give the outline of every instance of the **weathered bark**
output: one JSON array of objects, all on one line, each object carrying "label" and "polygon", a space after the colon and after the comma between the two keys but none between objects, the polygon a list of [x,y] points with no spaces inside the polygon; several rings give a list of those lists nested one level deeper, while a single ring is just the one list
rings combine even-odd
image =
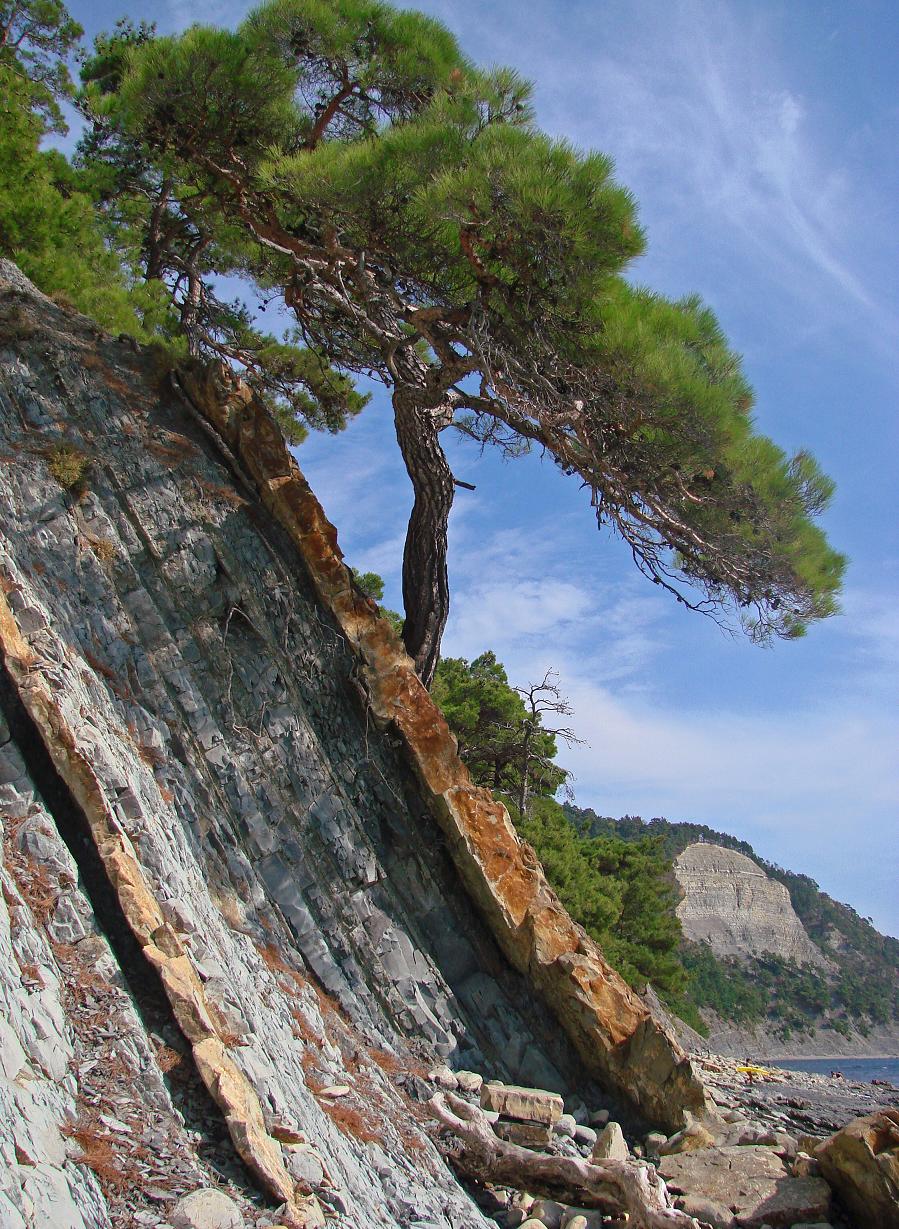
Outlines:
[{"label": "weathered bark", "polygon": [[414,492],[414,502],[408,526],[404,550],[402,581],[405,616],[403,631],[404,644],[424,685],[430,688],[438,660],[441,641],[449,611],[449,593],[447,569],[447,540],[448,520],[454,497],[453,476],[439,439],[440,428],[445,424],[445,414],[423,408],[397,388],[393,397],[397,438]]},{"label": "weathered bark", "polygon": [[597,1207],[610,1214],[628,1213],[628,1225],[636,1229],[698,1229],[698,1222],[687,1214],[672,1208],[666,1185],[651,1166],[633,1161],[602,1160],[598,1161],[540,1153],[502,1140],[497,1137],[482,1110],[450,1093],[433,1096],[429,1103],[435,1118],[461,1141],[462,1150],[452,1152],[448,1159],[454,1168],[479,1183],[493,1183],[544,1195],[575,1206]]},{"label": "weathered bark", "polygon": [[530,760],[530,748],[533,731],[532,725],[527,723],[525,729],[525,735],[522,748],[521,778],[518,801],[519,807],[519,813],[522,820],[526,819],[529,796],[529,785],[528,776]]}]

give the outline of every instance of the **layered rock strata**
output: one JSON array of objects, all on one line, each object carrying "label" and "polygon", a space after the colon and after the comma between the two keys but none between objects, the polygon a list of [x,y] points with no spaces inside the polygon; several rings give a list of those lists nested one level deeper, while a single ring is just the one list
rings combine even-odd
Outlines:
[{"label": "layered rock strata", "polygon": [[[75,860],[38,909],[26,903],[17,924],[40,951],[48,986],[66,987],[68,961],[106,935],[121,994],[139,1009],[120,1025],[135,1090],[159,1088],[125,1121],[83,1073],[91,1038],[73,1034],[66,989],[45,997],[69,1046],[65,1062],[42,1064],[55,1131],[74,1129],[88,1109],[127,1125],[155,1112],[168,1130],[184,1125],[163,1080],[137,1078],[152,1053],[147,1013],[162,1012],[181,1064],[208,1096],[202,1121],[219,1123],[225,1167],[247,1167],[260,1197],[283,1204],[285,1223],[318,1224],[330,1198],[357,1226],[483,1223],[421,1130],[402,1087],[413,1079],[414,1049],[504,1079],[566,1092],[601,1077],[649,1118],[673,1127],[708,1108],[703,1084],[669,1035],[565,914],[501,806],[471,784],[444,723],[387,625],[352,586],[329,525],[264,410],[239,383],[219,371],[193,370],[174,380],[157,356],[103,336],[88,322],[37,294],[12,266],[0,262],[0,447],[5,472],[0,504],[0,698],[29,797],[23,818],[53,826]],[[38,1225],[27,1188],[40,1157],[7,1138],[7,1200],[26,1225]],[[69,1184],[73,1203],[110,1200],[115,1182]],[[24,1069],[11,1042],[3,1069],[15,1104]],[[9,1022],[23,993],[14,978],[3,1001]],[[51,922],[76,953],[45,948]],[[112,1126],[87,1119],[107,1150]],[[67,1176],[73,1161],[56,1146],[53,1163]],[[194,1156],[196,1184],[209,1184],[208,1167]]]},{"label": "layered rock strata", "polygon": [[686,847],[674,861],[674,872],[683,895],[676,909],[685,935],[691,941],[707,943],[716,955],[746,957],[772,952],[795,964],[828,965],[826,957],[809,937],[793,908],[786,886],[768,877],[751,858],[739,852],[709,843],[695,843]]},{"label": "layered rock strata", "polygon": [[605,960],[597,945],[571,920],[548,885],[532,848],[517,836],[505,807],[472,783],[445,720],[422,685],[394,630],[352,583],[337,545],[337,536],[266,411],[245,386],[220,367],[204,366],[179,374],[191,402],[217,430],[232,455],[232,471],[240,478],[242,466],[266,507],[298,546],[320,597],[359,656],[366,709],[383,728],[398,730],[425,798],[446,839],[448,850],[463,884],[513,968],[525,975],[554,1013],[590,1073],[611,1084],[647,1116],[666,1123],[684,1121],[684,1114],[702,1115],[714,1112],[694,1069],[669,1030]]}]

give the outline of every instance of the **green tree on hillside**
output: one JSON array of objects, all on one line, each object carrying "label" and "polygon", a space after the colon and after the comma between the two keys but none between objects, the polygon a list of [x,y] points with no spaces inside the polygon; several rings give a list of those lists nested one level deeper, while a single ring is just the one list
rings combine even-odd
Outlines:
[{"label": "green tree on hillside", "polygon": [[23,104],[42,115],[47,128],[57,131],[65,131],[65,125],[58,100],[72,95],[73,87],[67,64],[83,33],[82,27],[74,21],[60,0],[0,0],[0,65],[31,84],[27,93],[18,95]]},{"label": "green tree on hillside", "polygon": [[543,712],[533,701],[541,699],[541,686],[522,688],[512,686],[501,663],[490,650],[470,662],[461,658],[442,658],[437,666],[432,693],[459,743],[459,749],[476,783],[491,788],[504,797],[517,830],[534,848],[551,885],[572,917],[599,943],[612,965],[636,987],[650,980],[670,1004],[701,1028],[701,1022],[684,994],[687,978],[677,953],[681,937],[670,867],[658,839],[629,842],[613,837],[595,838],[573,825],[552,795],[564,784],[569,774],[556,763],[556,735],[542,727]]},{"label": "green tree on hillside", "polygon": [[570,731],[551,731],[543,726],[542,694],[539,687],[522,688],[510,685],[505,669],[489,650],[471,662],[461,658],[444,658],[438,663],[432,693],[458,740],[460,753],[476,782],[508,796],[516,802],[520,814],[526,815],[531,794],[551,797],[567,779],[568,773],[554,762],[557,752],[556,736],[575,741]]},{"label": "green tree on hillside", "polygon": [[146,342],[168,335],[167,305],[148,286],[135,289],[116,254],[107,246],[103,229],[98,223],[91,188],[57,151],[40,149],[48,125],[42,104],[43,86],[31,83],[22,73],[0,62],[0,256],[13,260],[44,292],[59,295],[113,332],[126,332]]},{"label": "green tree on hillside", "polygon": [[122,19],[111,33],[99,35],[82,65],[79,105],[91,123],[78,145],[76,164],[90,182],[106,225],[107,240],[138,279],[164,297],[178,321],[177,332],[190,356],[221,359],[239,370],[258,395],[268,403],[291,443],[300,443],[309,428],[337,432],[370,400],[320,354],[305,346],[296,327],[283,339],[258,327],[243,301],[223,297],[218,285],[222,276],[246,274],[246,230],[225,225],[214,200],[180,175],[172,160],[154,157],[143,140],[125,131],[111,105],[131,53],[154,42],[154,27]]},{"label": "green tree on hillside", "polygon": [[455,484],[440,441],[448,427],[514,456],[536,445],[586,487],[595,516],[624,539],[642,573],[692,607],[715,614],[734,608],[753,637],[792,636],[833,611],[843,565],[813,521],[829,499],[832,486],[805,452],[791,457],[752,430],[750,388],[712,313],[695,298],[672,302],[625,282],[620,274],[644,245],[631,196],[613,181],[610,159],[548,138],[533,123],[528,84],[510,70],[479,71],[465,58],[448,30],[428,17],[371,0],[270,0],[233,32],[201,27],[130,50],[122,85],[102,103],[106,113],[178,180],[180,201],[199,199],[216,243],[240,234],[241,270],[264,291],[277,292],[294,316],[304,344],[330,366],[376,376],[392,390],[396,434],[415,494],[403,558],[404,640],[424,682],[432,682],[448,610],[446,530]]},{"label": "green tree on hillside", "polygon": [[614,838],[589,838],[577,832],[568,821],[560,805],[550,798],[537,798],[524,819],[513,808],[513,817],[520,834],[533,845],[550,883],[568,912],[600,945],[608,961],[637,989],[650,981],[670,1006],[695,1027],[703,1026],[688,996],[688,977],[679,957],[681,930],[675,911],[675,890],[670,877],[670,864],[655,841],[627,842]]}]

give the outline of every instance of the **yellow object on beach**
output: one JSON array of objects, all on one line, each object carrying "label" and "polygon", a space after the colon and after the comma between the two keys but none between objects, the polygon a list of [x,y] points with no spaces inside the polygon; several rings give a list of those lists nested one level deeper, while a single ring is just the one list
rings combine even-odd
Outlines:
[{"label": "yellow object on beach", "polygon": [[752,1065],[746,1065],[735,1068],[738,1072],[761,1076],[769,1076],[774,1074],[773,1070],[768,1068]]}]

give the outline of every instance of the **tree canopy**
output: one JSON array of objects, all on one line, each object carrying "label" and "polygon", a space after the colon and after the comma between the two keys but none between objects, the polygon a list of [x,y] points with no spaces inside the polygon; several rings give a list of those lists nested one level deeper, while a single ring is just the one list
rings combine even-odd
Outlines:
[{"label": "tree canopy", "polygon": [[530,794],[552,797],[569,776],[554,762],[557,752],[556,734],[543,726],[542,714],[525,701],[534,688],[521,688],[510,684],[505,669],[490,650],[470,662],[462,658],[441,658],[437,666],[432,693],[458,740],[460,753],[477,782],[514,799],[521,814],[526,814]]},{"label": "tree canopy", "polygon": [[[237,366],[268,402],[293,441],[310,425],[338,431],[366,402],[350,382],[358,372],[380,379],[391,389],[397,437],[415,493],[403,562],[404,640],[425,683],[432,681],[449,604],[445,533],[455,485],[440,439],[446,429],[512,456],[540,448],[586,489],[595,517],[623,538],[641,572],[691,606],[722,618],[734,610],[752,637],[792,636],[833,611],[844,563],[815,523],[833,488],[806,452],[790,457],[752,428],[752,392],[711,311],[694,298],[672,302],[624,280],[625,267],[644,245],[632,198],[612,177],[611,159],[547,137],[534,123],[527,84],[511,69],[480,70],[462,54],[453,36],[435,20],[373,0],[270,0],[233,31],[198,26],[170,39],[126,21],[99,39],[84,62],[78,104],[89,123],[74,166],[38,147],[45,130],[62,121],[55,99],[72,91],[64,61],[81,32],[57,0],[19,0],[0,9],[0,72],[5,73],[5,196],[0,206],[0,243],[46,289],[62,290],[105,323]],[[296,323],[287,337],[265,332],[244,302],[227,298],[236,277],[254,294],[279,301]],[[30,200],[15,192],[17,158],[33,190]]]},{"label": "tree canopy", "polygon": [[277,292],[297,320],[298,337],[327,367],[379,377],[391,389],[397,437],[416,494],[403,559],[404,639],[424,681],[432,680],[448,610],[446,528],[455,486],[439,437],[449,427],[513,456],[536,446],[584,485],[597,520],[623,538],[641,572],[697,609],[720,615],[735,610],[752,637],[793,636],[834,611],[843,563],[814,522],[833,489],[807,452],[789,456],[752,428],[752,392],[711,311],[695,298],[673,302],[624,280],[623,270],[644,245],[633,200],[614,180],[609,157],[579,151],[539,131],[529,105],[530,86],[510,69],[476,69],[444,27],[430,18],[372,0],[270,0],[233,31],[203,27],[131,47],[115,89],[93,91],[95,111],[152,155],[157,175],[171,179],[180,208],[200,209],[213,242],[233,247],[232,265],[266,292]]},{"label": "tree canopy", "polygon": [[0,65],[30,84],[28,105],[33,109],[40,111],[48,125],[59,132],[65,127],[58,100],[74,93],[66,60],[77,45],[83,33],[82,27],[72,19],[61,0],[0,0]]}]

